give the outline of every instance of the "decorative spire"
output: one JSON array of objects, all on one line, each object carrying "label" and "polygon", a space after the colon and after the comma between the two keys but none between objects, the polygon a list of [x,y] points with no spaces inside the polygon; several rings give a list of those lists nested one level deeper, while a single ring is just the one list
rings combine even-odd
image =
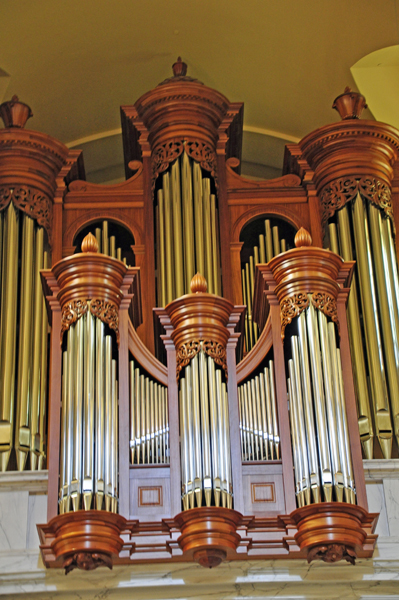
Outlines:
[{"label": "decorative spire", "polygon": [[334,101],[332,108],[338,111],[342,120],[351,119],[359,119],[364,108],[368,108],[364,97],[361,93],[353,92],[348,86],[344,89],[344,93],[338,96]]},{"label": "decorative spire", "polygon": [[175,77],[185,77],[187,72],[187,65],[186,63],[182,61],[181,57],[179,56],[177,60],[178,61],[173,64],[172,68],[174,76]]},{"label": "decorative spire", "polygon": [[310,234],[307,230],[302,227],[301,227],[296,234],[294,240],[296,248],[313,246],[312,245],[312,239]]},{"label": "decorative spire", "polygon": [[10,128],[15,127],[20,128],[24,128],[26,123],[29,118],[33,116],[31,109],[27,104],[20,102],[18,96],[14,95],[10,101],[5,102],[0,105],[0,115],[3,121],[6,128]]},{"label": "decorative spire", "polygon": [[98,243],[95,237],[92,233],[89,232],[85,237],[82,242],[81,247],[82,252],[85,253],[91,252],[96,253],[98,252]]},{"label": "decorative spire", "polygon": [[206,293],[207,289],[207,283],[205,277],[201,275],[201,274],[197,272],[194,276],[191,281],[190,287],[192,295],[193,294],[202,293]]}]

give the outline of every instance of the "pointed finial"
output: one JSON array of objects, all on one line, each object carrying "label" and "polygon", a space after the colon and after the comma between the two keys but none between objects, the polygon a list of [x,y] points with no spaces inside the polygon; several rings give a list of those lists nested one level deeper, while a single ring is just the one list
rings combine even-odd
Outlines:
[{"label": "pointed finial", "polygon": [[0,105],[0,115],[3,121],[6,128],[10,128],[15,127],[20,128],[24,128],[26,124],[27,120],[33,116],[31,109],[27,104],[20,102],[18,96],[14,95],[10,101],[5,102]]},{"label": "pointed finial", "polygon": [[353,119],[359,119],[364,108],[368,108],[364,97],[361,93],[353,92],[348,86],[344,89],[344,93],[338,96],[334,101],[332,108],[338,111],[342,120]]},{"label": "pointed finial", "polygon": [[186,76],[187,70],[187,65],[186,63],[182,61],[181,57],[179,56],[176,62],[172,66],[174,77],[182,77]]},{"label": "pointed finial", "polygon": [[294,239],[295,245],[296,248],[310,246],[312,245],[312,239],[310,233],[305,229],[301,227],[296,234]]},{"label": "pointed finial", "polygon": [[205,277],[201,275],[201,274],[197,272],[194,276],[191,281],[190,287],[191,291],[192,294],[201,293],[205,293],[207,290],[207,283]]},{"label": "pointed finial", "polygon": [[98,252],[98,243],[94,235],[90,232],[85,236],[85,237],[82,242],[81,247],[82,252],[85,253],[91,252],[96,253]]}]

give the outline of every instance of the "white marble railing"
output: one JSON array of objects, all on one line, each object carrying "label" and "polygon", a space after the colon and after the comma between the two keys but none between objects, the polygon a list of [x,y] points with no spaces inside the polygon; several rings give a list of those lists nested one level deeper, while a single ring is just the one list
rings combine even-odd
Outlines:
[{"label": "white marble railing", "polygon": [[0,598],[49,600],[88,599],[126,600],[133,598],[140,600],[183,599],[253,599],[264,597],[282,600],[342,600],[366,600],[399,599],[399,459],[364,461],[367,490],[370,512],[380,512],[377,530],[379,537],[373,559],[360,559],[355,566],[344,563],[329,565],[320,562],[309,565],[304,561],[283,560],[269,561],[241,561],[223,564],[216,569],[206,572],[199,565],[183,563],[116,567],[111,571],[103,569],[87,573],[75,571],[65,577],[64,572],[58,569],[45,570],[41,562],[36,524],[46,522],[47,472],[0,473]]}]

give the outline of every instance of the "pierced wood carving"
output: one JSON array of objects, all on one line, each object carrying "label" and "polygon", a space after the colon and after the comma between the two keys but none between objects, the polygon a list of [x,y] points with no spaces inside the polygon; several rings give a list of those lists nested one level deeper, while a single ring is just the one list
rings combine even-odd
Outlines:
[{"label": "pierced wood carving", "polygon": [[217,342],[211,341],[203,341],[203,349],[207,355],[211,357],[215,362],[223,368],[227,379],[228,375],[227,372],[226,351],[225,347],[221,344]]},{"label": "pierced wood carving", "polygon": [[118,307],[113,303],[108,301],[97,299],[92,299],[90,303],[90,311],[92,315],[100,319],[104,323],[108,325],[116,334],[117,343],[119,346],[119,322]]},{"label": "pierced wood carving", "polygon": [[187,155],[199,163],[201,167],[210,172],[212,176],[215,180],[215,184],[217,185],[216,166],[216,160],[215,153],[211,147],[207,144],[203,142],[193,141],[187,141],[185,148]]},{"label": "pierced wood carving", "polygon": [[165,171],[173,161],[177,159],[182,154],[184,147],[183,140],[172,140],[157,147],[152,156],[152,188],[154,189],[156,180],[159,174]]},{"label": "pierced wood carving", "polygon": [[63,306],[62,311],[60,342],[62,343],[64,333],[79,319],[87,312],[88,306],[87,301],[79,299],[68,303]]},{"label": "pierced wood carving", "polygon": [[196,161],[204,169],[209,171],[214,180],[217,188],[216,160],[216,156],[214,151],[210,145],[200,141],[190,140],[183,138],[181,139],[174,139],[157,147],[152,155],[152,189],[154,190],[157,177],[168,168],[171,163],[173,162],[185,151],[189,157]]},{"label": "pierced wood carving", "polygon": [[308,296],[306,292],[299,292],[283,299],[280,306],[281,324],[281,337],[283,341],[285,337],[285,329],[287,325],[291,323],[293,319],[301,314],[301,312],[309,306],[309,300]]},{"label": "pierced wood carving", "polygon": [[51,245],[52,215],[52,203],[49,197],[40,192],[35,193],[27,186],[19,186],[14,187],[10,186],[0,188],[0,212],[9,206],[11,200],[17,208],[29,216],[37,221],[38,225],[43,226],[47,233],[50,245]]},{"label": "pierced wood carving", "polygon": [[324,313],[326,316],[331,318],[333,322],[337,323],[338,333],[339,331],[339,324],[337,312],[337,304],[336,299],[326,293],[320,292],[316,292],[312,294],[311,300],[314,307]]},{"label": "pierced wood carving", "polygon": [[324,227],[330,217],[334,215],[336,211],[355,198],[358,193],[375,205],[381,208],[389,218],[393,221],[393,215],[391,197],[391,192],[387,184],[375,178],[369,177],[354,178],[344,177],[335,180],[322,189],[320,196],[322,211],[322,226]]},{"label": "pierced wood carving", "polygon": [[201,342],[197,340],[194,340],[187,343],[182,344],[178,349],[176,355],[176,378],[178,381],[181,370],[190,363],[190,361],[197,355],[201,348]]},{"label": "pierced wood carving", "polygon": [[200,350],[202,350],[209,356],[219,365],[223,368],[227,380],[227,373],[226,350],[222,344],[211,340],[204,340],[202,341],[194,340],[183,344],[177,349],[176,358],[176,379],[179,380],[180,373],[183,368],[188,365]]},{"label": "pierced wood carving", "polygon": [[[284,341],[285,335],[285,329],[287,325],[291,323],[294,318],[299,316],[303,310],[309,306],[309,295],[305,292],[300,292],[295,294],[288,296],[282,301],[280,306],[281,324],[281,336]],[[337,312],[337,306],[336,299],[324,292],[314,292],[311,297],[311,301],[314,307],[322,312],[334,322],[336,323],[339,331],[339,324]]]}]

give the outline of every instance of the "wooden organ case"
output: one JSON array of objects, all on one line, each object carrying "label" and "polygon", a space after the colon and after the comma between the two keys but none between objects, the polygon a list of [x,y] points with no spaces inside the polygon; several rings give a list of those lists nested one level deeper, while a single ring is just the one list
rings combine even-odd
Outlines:
[{"label": "wooden organ case", "polygon": [[[0,458],[2,470],[49,468],[48,523],[38,526],[45,566],[83,569],[150,561],[196,561],[205,566],[217,566],[222,560],[294,557],[332,561],[371,557],[377,536],[373,534],[377,515],[368,513],[362,457],[372,458],[375,447],[387,459],[396,448],[399,426],[395,384],[399,365],[398,280],[394,233],[399,212],[394,205],[399,132],[382,123],[358,120],[364,98],[347,90],[334,102],[343,120],[315,131],[297,145],[287,146],[283,177],[259,182],[239,176],[243,107],[186,75],[186,65],[179,59],[173,66],[173,75],[121,112],[127,182],[114,185],[86,183],[81,155],[45,135],[23,129],[30,109],[16,98],[0,106],[6,128],[0,131],[0,197],[2,273],[0,342],[4,358],[7,345],[10,357],[1,364]],[[50,326],[48,375],[47,363],[47,315]],[[40,272],[47,310],[40,293]],[[48,408],[45,397],[48,377]]]}]

